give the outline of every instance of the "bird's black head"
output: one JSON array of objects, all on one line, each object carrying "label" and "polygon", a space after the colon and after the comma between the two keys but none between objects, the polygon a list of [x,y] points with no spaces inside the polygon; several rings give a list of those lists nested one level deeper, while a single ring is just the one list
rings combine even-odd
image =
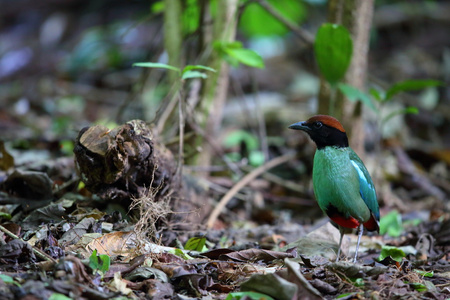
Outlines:
[{"label": "bird's black head", "polygon": [[316,144],[318,149],[321,149],[327,146],[344,147],[349,147],[348,140],[345,130],[338,120],[330,116],[324,115],[317,115],[308,119],[307,121],[295,123],[289,126],[290,129],[299,130],[305,131],[311,138]]}]

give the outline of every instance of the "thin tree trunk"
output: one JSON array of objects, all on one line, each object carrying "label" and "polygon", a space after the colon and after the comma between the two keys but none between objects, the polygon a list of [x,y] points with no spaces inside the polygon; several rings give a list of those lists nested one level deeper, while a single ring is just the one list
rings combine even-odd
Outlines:
[{"label": "thin tree trunk", "polygon": [[[374,2],[373,0],[330,0],[328,6],[328,22],[344,25],[350,31],[353,41],[353,54],[351,62],[345,78],[346,83],[351,85],[361,90],[365,90],[370,32],[372,22]],[[336,97],[334,115],[342,121],[350,137],[350,144],[358,154],[363,155],[364,151],[364,133],[362,121],[362,106],[360,102],[354,103],[346,100],[342,93],[338,91]],[[330,90],[328,83],[321,79],[321,85],[319,93],[319,113],[328,113],[329,108]]]},{"label": "thin tree trunk", "polygon": [[[167,52],[168,56],[168,64],[177,67],[181,67],[181,59],[182,39],[183,41],[182,33],[182,29],[181,21],[182,11],[181,0],[165,0],[164,3],[166,9],[164,9],[164,46]],[[169,81],[170,87],[177,82],[179,75],[175,72],[170,71],[168,74]]]},{"label": "thin tree trunk", "polygon": [[[370,37],[370,31],[372,23],[374,0],[363,0],[365,1],[354,0],[348,1],[344,1],[346,7],[343,20],[344,24],[351,32],[353,39],[353,53],[352,60],[346,75],[346,82],[351,85],[361,90],[365,90],[367,74],[368,57]],[[362,106],[361,102],[354,103],[347,100],[343,110],[344,120],[353,120],[351,124],[347,124],[347,128],[352,128],[350,141],[354,150],[362,156],[364,153],[364,131],[362,117]]]},{"label": "thin tree trunk", "polygon": [[[210,49],[211,53],[207,65],[215,69],[218,72],[208,74],[209,76],[205,81],[204,87],[202,91],[200,107],[201,119],[201,125],[205,132],[209,137],[215,137],[220,127],[222,120],[222,116],[223,108],[225,104],[227,95],[229,76],[228,78],[229,68],[228,64],[224,62],[217,52],[210,48],[215,41],[230,42],[234,41],[235,37],[237,23],[236,14],[237,14],[238,0],[221,0],[217,3],[219,8],[213,22],[211,38],[204,38],[205,49]],[[202,151],[197,161],[197,165],[208,166],[211,162],[212,150],[206,138],[197,141],[197,145],[201,145]],[[208,35],[207,31],[204,35]]]}]

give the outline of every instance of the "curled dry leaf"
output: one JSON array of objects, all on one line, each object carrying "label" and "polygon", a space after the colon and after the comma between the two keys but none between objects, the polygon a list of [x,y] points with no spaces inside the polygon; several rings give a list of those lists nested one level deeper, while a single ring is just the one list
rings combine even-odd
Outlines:
[{"label": "curled dry leaf", "polygon": [[241,284],[241,291],[254,291],[262,293],[270,296],[276,299],[281,300],[290,300],[295,299],[294,296],[297,292],[297,286],[293,283],[292,283],[276,274],[271,273],[269,274],[256,274],[250,277],[250,279]]},{"label": "curled dry leaf", "polygon": [[166,283],[170,281],[167,275],[162,271],[156,268],[142,266],[135,269],[126,275],[124,278],[131,281],[150,279],[157,279],[162,282]]},{"label": "curled dry leaf", "polygon": [[126,257],[130,259],[136,256],[130,257],[135,253],[137,244],[136,237],[135,233],[129,232],[118,231],[112,233],[106,234],[100,237],[95,239],[86,246],[86,248],[89,252],[93,252],[96,248],[98,254],[105,254],[111,256],[115,256],[120,255]]},{"label": "curled dry leaf", "polygon": [[293,258],[296,256],[292,253],[275,251],[266,250],[262,249],[245,249],[247,250],[238,251],[220,255],[218,259],[229,259],[242,262],[251,261],[261,261],[266,263],[278,259]]},{"label": "curled dry leaf", "polygon": [[322,299],[320,292],[314,287],[311,284],[303,275],[300,271],[300,265],[296,262],[289,259],[285,259],[284,261],[286,265],[287,269],[287,275],[284,277],[291,282],[295,283],[297,287],[297,291],[294,299],[302,300],[305,299],[309,299],[313,300],[318,299]]},{"label": "curled dry leaf", "polygon": [[88,233],[90,229],[91,229],[95,222],[95,218],[84,218],[84,219],[66,232],[65,232],[61,238],[58,242],[62,245],[70,244],[74,244],[78,242],[83,236],[84,234]]},{"label": "curled dry leaf", "polygon": [[[340,234],[338,229],[333,226],[329,221],[326,224],[311,232],[306,236],[299,239],[289,244],[284,248],[289,248],[296,247],[299,254],[300,255],[312,257],[315,256],[323,256],[331,260],[336,258],[337,249],[339,242],[339,238]],[[349,240],[347,236],[344,236],[341,249],[342,249],[343,253],[347,255],[349,246]]]}]

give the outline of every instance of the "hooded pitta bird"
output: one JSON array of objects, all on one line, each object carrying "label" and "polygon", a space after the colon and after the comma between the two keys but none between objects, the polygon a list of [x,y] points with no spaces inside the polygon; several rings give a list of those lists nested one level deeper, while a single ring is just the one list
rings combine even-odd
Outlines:
[{"label": "hooded pitta bird", "polygon": [[370,175],[362,161],[349,145],[346,133],[340,122],[331,116],[323,115],[316,115],[303,122],[299,122],[289,126],[290,129],[305,131],[315,143],[317,147],[314,158],[313,171],[313,183],[315,196],[321,210],[333,221],[338,225],[340,232],[340,242],[336,262],[339,259],[343,237],[348,229],[358,228],[358,238],[354,260],[356,262],[360,242],[364,227],[369,231],[379,232],[379,206],[377,201],[375,188]]}]

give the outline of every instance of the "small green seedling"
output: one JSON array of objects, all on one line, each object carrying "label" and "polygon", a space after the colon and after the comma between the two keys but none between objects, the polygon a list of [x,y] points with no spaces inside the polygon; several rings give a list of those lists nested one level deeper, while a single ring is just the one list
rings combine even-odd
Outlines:
[{"label": "small green seedling", "polygon": [[194,251],[203,252],[207,251],[208,249],[206,246],[206,238],[204,237],[191,237],[186,243],[184,247],[185,250],[190,250]]},{"label": "small green seedling", "polygon": [[414,269],[415,272],[424,277],[432,277],[434,276],[434,272],[432,270],[431,272],[427,271],[420,270],[418,269]]},{"label": "small green seedling", "polygon": [[224,299],[227,300],[238,300],[243,299],[262,300],[275,300],[272,297],[261,293],[249,291],[245,291],[243,292],[235,292],[228,294],[228,296]]},{"label": "small green seedling", "polygon": [[59,293],[53,293],[53,295],[52,293],[48,299],[49,300],[72,300],[72,298],[68,297],[63,294]]},{"label": "small green seedling", "polygon": [[174,250],[167,251],[170,253],[180,257],[186,260],[194,259],[193,257],[184,252],[182,251],[184,250],[177,248],[172,249]]},{"label": "small green seedling", "polygon": [[105,254],[101,254],[99,255],[97,254],[97,250],[95,249],[92,253],[89,259],[89,266],[92,270],[93,268],[94,273],[98,273],[102,276],[109,270],[110,266],[110,258],[109,256]]},{"label": "small green seedling", "polygon": [[397,262],[401,262],[406,255],[404,251],[403,250],[396,247],[390,246],[383,246],[379,257],[378,260],[381,261],[387,258],[388,257],[392,257],[390,258]]},{"label": "small green seedling", "polygon": [[198,70],[216,72],[214,69],[206,66],[198,65],[189,65],[185,66],[182,70],[180,68],[172,66],[167,64],[150,62],[139,62],[132,65],[138,67],[155,68],[164,69],[178,72],[179,76],[182,81],[193,78],[208,78],[207,74]]}]

